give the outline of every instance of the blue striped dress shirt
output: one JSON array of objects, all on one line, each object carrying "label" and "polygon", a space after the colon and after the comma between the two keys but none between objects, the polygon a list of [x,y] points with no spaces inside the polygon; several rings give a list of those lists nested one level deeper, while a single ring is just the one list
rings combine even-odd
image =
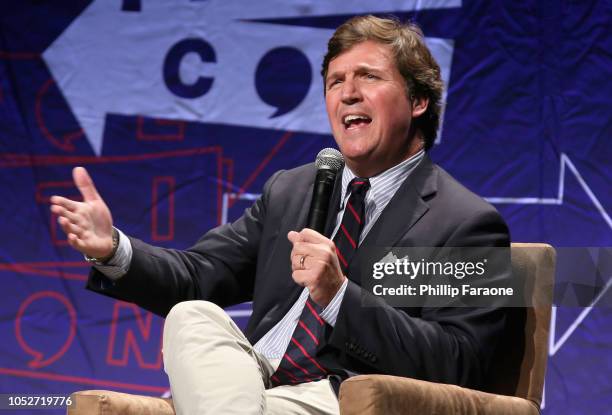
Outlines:
[{"label": "blue striped dress shirt", "polygon": [[[369,178],[370,188],[366,194],[365,205],[365,218],[364,227],[360,235],[359,244],[361,243],[393,196],[410,173],[418,164],[424,156],[424,150],[421,150],[410,158],[395,166],[375,176]],[[254,345],[255,349],[261,354],[276,364],[281,359],[287,348],[309,294],[308,288],[304,288],[300,296],[285,316]],[[320,315],[331,326],[335,325],[337,317],[348,282],[346,279],[343,284],[330,303],[325,308]],[[349,182],[357,176],[348,168],[344,167],[342,177],[341,208],[337,215],[335,228],[332,234],[332,240],[341,224],[347,200],[351,194],[347,192]]]}]

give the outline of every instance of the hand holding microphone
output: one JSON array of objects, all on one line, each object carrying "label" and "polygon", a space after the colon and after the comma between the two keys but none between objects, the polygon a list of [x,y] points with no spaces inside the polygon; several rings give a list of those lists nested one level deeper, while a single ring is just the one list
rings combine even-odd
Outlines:
[{"label": "hand holding microphone", "polygon": [[291,253],[292,277],[297,284],[308,288],[312,300],[323,307],[327,306],[342,285],[345,279],[340,266],[333,241],[323,235],[328,214],[330,201],[337,173],[341,170],[344,164],[344,160],[340,152],[334,149],[327,148],[319,152],[316,161],[317,170],[310,209],[307,222],[307,227],[300,232],[289,231],[288,238],[294,246]]}]

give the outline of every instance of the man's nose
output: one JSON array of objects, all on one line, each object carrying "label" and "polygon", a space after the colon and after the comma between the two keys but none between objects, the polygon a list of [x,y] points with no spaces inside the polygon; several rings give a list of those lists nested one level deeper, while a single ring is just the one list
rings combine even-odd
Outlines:
[{"label": "man's nose", "polygon": [[359,102],[362,98],[361,92],[359,86],[354,79],[348,79],[343,82],[342,87],[343,87],[342,92],[341,98],[343,103],[349,105]]}]

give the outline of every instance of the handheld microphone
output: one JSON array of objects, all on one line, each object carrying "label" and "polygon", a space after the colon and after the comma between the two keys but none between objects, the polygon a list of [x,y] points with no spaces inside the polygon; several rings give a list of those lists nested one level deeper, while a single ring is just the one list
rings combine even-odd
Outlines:
[{"label": "handheld microphone", "polygon": [[323,234],[325,230],[325,226],[329,208],[329,205],[337,173],[341,170],[344,165],[344,159],[342,155],[338,150],[331,148],[325,148],[318,153],[315,163],[317,170],[308,218],[306,227]]}]

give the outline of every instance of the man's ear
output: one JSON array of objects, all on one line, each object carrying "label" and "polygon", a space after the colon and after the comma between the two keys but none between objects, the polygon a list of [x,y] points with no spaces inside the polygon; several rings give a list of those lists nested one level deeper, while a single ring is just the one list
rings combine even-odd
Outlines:
[{"label": "man's ear", "polygon": [[411,100],[412,102],[412,118],[416,118],[420,116],[427,110],[429,101],[427,97],[415,97]]}]

